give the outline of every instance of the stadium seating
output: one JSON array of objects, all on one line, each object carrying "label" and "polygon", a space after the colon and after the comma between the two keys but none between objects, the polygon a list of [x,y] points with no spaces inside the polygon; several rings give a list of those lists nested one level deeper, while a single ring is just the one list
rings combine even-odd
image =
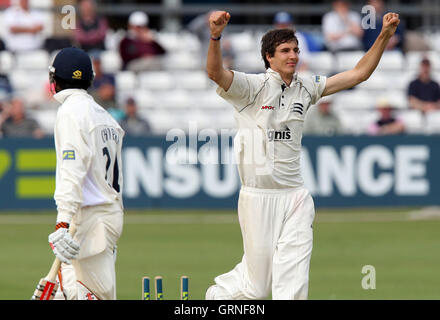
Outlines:
[{"label": "stadium seating", "polygon": [[116,89],[119,90],[134,90],[138,85],[138,79],[135,73],[131,71],[120,71],[115,74]]},{"label": "stadium seating", "polygon": [[384,72],[377,70],[372,74],[368,80],[358,85],[358,88],[373,90],[383,90],[388,88],[389,83],[387,77]]},{"label": "stadium seating", "polygon": [[368,126],[372,123],[378,118],[378,113],[374,110],[365,110],[359,109],[361,110],[348,110],[340,111],[336,113],[337,116],[340,120],[344,129],[347,134],[352,134],[357,135],[366,134]]},{"label": "stadium seating", "polygon": [[118,51],[114,50],[107,50],[103,52],[102,52],[100,56],[101,61],[102,71],[108,73],[116,73],[120,71],[122,66],[122,60],[120,56]]},{"label": "stadium seating", "polygon": [[371,99],[371,97],[368,92],[369,91],[354,89],[356,90],[348,90],[340,92],[334,95],[334,100],[333,105],[335,109],[350,110],[354,110],[369,109],[374,108],[375,101]]},{"label": "stadium seating", "polygon": [[132,91],[120,92],[119,99],[118,98],[119,105],[123,105],[127,99],[128,98],[134,98],[137,103],[138,107],[142,109],[155,108],[160,108],[160,101],[157,95],[152,92],[153,91],[147,90],[134,90]]},{"label": "stadium seating", "polygon": [[251,50],[249,51],[241,51],[237,52],[236,56],[234,59],[234,68],[243,72],[254,73],[264,72],[265,69],[263,61],[259,51],[257,50]]},{"label": "stadium seating", "polygon": [[403,53],[399,51],[385,51],[377,67],[377,71],[386,71],[384,72],[393,71],[399,71],[403,68],[405,61]]},{"label": "stadium seating", "polygon": [[180,109],[191,110],[195,107],[196,100],[191,98],[191,93],[185,90],[180,89],[176,89],[170,93],[169,91],[157,92],[158,96],[158,100],[160,101],[160,108],[170,109],[171,113],[175,109]]},{"label": "stadium seating", "polygon": [[363,56],[366,53],[363,51],[352,51],[350,52],[340,52],[336,53],[336,71],[340,72],[341,71],[345,71],[353,68]]},{"label": "stadium seating", "polygon": [[436,51],[429,51],[427,52],[417,51],[406,52],[406,68],[415,72],[419,69],[421,60],[422,60],[425,56],[431,61],[432,69],[437,71],[440,70],[440,56],[438,52]]},{"label": "stadium seating", "polygon": [[310,52],[310,59],[309,68],[316,74],[323,75],[327,75],[333,72],[335,67],[335,59],[332,53],[325,51],[321,51],[323,52]]},{"label": "stadium seating", "polygon": [[426,118],[426,122],[425,133],[430,134],[439,134],[440,132],[440,111],[436,111],[429,113],[429,114]]},{"label": "stadium seating", "polygon": [[43,70],[47,72],[49,65],[49,54],[44,50],[37,50],[30,52],[26,52],[16,53],[15,58],[15,69],[32,70]]},{"label": "stadium seating", "polygon": [[38,122],[43,131],[47,134],[48,134],[52,135],[54,130],[55,121],[56,117],[57,109],[53,108],[49,109],[37,110],[28,110],[27,113]]},{"label": "stadium seating", "polygon": [[14,56],[11,52],[7,51],[1,51],[0,54],[0,68],[1,72],[5,73],[9,73],[15,65],[15,60]]},{"label": "stadium seating", "polygon": [[398,117],[402,120],[405,126],[405,130],[407,133],[414,134],[423,134],[424,132],[424,116],[417,110],[405,110],[403,111],[398,113]]},{"label": "stadium seating", "polygon": [[165,90],[171,90],[175,88],[175,82],[170,72],[165,71],[161,71],[147,72],[148,71],[139,73],[139,78],[140,89],[147,89],[160,91]]},{"label": "stadium seating", "polygon": [[189,51],[184,51],[182,52],[173,52],[167,53],[163,59],[163,68],[170,71],[179,70],[194,70],[202,68],[202,59],[200,55],[196,53]]},{"label": "stadium seating", "polygon": [[255,40],[254,35],[249,31],[243,31],[245,32],[241,32],[233,33],[228,35],[228,39],[230,40],[232,46],[236,52],[244,52],[255,51],[259,52],[258,42],[256,41]]},{"label": "stadium seating", "polygon": [[207,76],[205,71],[198,70],[196,71],[186,71],[178,72],[174,74],[174,80],[177,87],[186,90],[202,90],[207,89],[209,84],[209,80]]},{"label": "stadium seating", "polygon": [[[118,44],[125,32],[124,30],[109,30],[106,42],[107,50],[103,51],[101,57],[102,68],[104,72],[114,73],[116,82],[116,101],[122,108],[127,98],[132,97],[137,101],[141,115],[151,121],[155,134],[165,133],[172,128],[188,128],[188,121],[197,121],[200,128],[206,127],[219,129],[234,127],[233,108],[215,93],[216,86],[208,77],[204,69],[206,60],[204,48],[196,36],[186,31],[182,31],[175,33],[166,31],[156,32],[157,39],[166,48],[167,52],[163,59],[163,68],[159,71],[146,71],[137,73],[122,69],[122,63],[118,51]],[[370,79],[354,88],[334,95],[333,108],[349,134],[365,134],[369,124],[377,118],[378,114],[375,109],[376,99],[381,96],[387,97],[405,123],[410,133],[440,133],[440,116],[434,112],[426,123],[419,112],[408,109],[406,92],[409,82],[416,77],[421,59],[425,54],[431,59],[434,69],[434,78],[440,79],[440,55],[435,50],[427,52],[409,52],[404,55],[396,51],[385,52],[377,69]],[[15,54],[5,51],[0,52],[0,71],[8,74],[17,93],[24,96],[26,101],[30,103],[33,114],[41,123],[47,133],[51,133],[55,115],[53,108],[48,106],[45,94],[47,82],[47,67],[58,52],[47,53],[40,50],[29,53]],[[265,68],[259,52],[260,41],[263,34],[262,30],[244,30],[240,32],[231,32],[227,35],[234,53],[233,69],[253,73],[264,72]],[[326,51],[310,52],[309,73],[329,75],[352,68],[364,54],[363,51],[332,53]]]}]

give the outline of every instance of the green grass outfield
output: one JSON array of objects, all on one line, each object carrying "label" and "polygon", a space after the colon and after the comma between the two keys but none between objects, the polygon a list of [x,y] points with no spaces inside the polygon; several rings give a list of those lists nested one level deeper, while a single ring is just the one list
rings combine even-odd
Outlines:
[{"label": "green grass outfield", "polygon": [[[315,238],[311,264],[309,299],[440,299],[440,220],[438,211],[416,211],[408,209],[360,210],[318,210],[314,226]],[[190,277],[189,299],[203,299],[206,288],[211,285],[215,276],[230,270],[240,261],[242,254],[241,237],[236,215],[233,211],[137,211],[127,210],[123,234],[118,244],[117,277],[118,299],[141,299],[141,276],[164,276],[164,299],[179,299],[179,279],[182,274]],[[0,299],[29,299],[39,279],[47,273],[53,259],[51,251],[47,243],[47,235],[52,232],[55,219],[55,212],[36,212],[32,214],[21,212],[1,212],[0,217],[0,266]],[[363,265],[373,265],[376,271],[376,290],[364,290],[360,284],[365,275],[361,273]]]}]

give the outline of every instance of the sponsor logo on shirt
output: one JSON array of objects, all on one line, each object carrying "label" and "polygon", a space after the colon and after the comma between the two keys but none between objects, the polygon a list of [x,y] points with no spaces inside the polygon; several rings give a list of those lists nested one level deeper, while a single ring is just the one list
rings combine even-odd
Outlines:
[{"label": "sponsor logo on shirt", "polygon": [[274,110],[274,107],[272,106],[263,106],[262,105],[261,110]]},{"label": "sponsor logo on shirt", "polygon": [[75,151],[73,150],[64,150],[62,154],[63,154],[63,160],[75,160]]},{"label": "sponsor logo on shirt", "polygon": [[281,131],[277,131],[273,129],[268,129],[267,132],[268,140],[271,141],[291,141],[292,139],[291,131],[289,129]]}]

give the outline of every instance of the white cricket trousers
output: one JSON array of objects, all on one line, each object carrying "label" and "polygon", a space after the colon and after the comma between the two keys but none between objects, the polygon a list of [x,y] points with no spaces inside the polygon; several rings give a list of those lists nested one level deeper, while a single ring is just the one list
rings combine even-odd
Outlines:
[{"label": "white cricket trousers", "polygon": [[116,250],[116,244],[122,232],[123,220],[123,211],[119,204],[112,204],[92,207],[84,207],[76,214],[71,222],[77,226],[77,231],[74,237],[80,244],[80,251],[78,259],[72,261],[71,265],[62,264],[61,274],[63,291],[68,300],[88,300],[92,299],[109,300],[116,300],[116,279],[115,272]]},{"label": "white cricket trousers", "polygon": [[244,246],[244,254],[241,262],[231,271],[215,278],[216,284],[229,293],[233,299],[265,299],[272,291],[272,299],[277,300],[307,299],[308,295],[309,269],[313,243],[313,231],[312,226],[315,215],[313,199],[307,189],[261,189],[242,187],[240,192],[238,204],[238,214]]}]

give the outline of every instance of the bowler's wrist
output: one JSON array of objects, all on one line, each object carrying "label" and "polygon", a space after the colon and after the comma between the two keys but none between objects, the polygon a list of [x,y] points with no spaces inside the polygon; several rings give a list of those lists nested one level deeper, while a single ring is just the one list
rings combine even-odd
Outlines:
[{"label": "bowler's wrist", "polygon": [[379,37],[383,37],[384,40],[389,41],[392,37],[394,34],[394,32],[387,30],[382,30],[379,36]]},{"label": "bowler's wrist", "polygon": [[217,33],[211,33],[210,37],[211,39],[212,40],[217,41],[221,39],[221,33],[215,34]]}]

